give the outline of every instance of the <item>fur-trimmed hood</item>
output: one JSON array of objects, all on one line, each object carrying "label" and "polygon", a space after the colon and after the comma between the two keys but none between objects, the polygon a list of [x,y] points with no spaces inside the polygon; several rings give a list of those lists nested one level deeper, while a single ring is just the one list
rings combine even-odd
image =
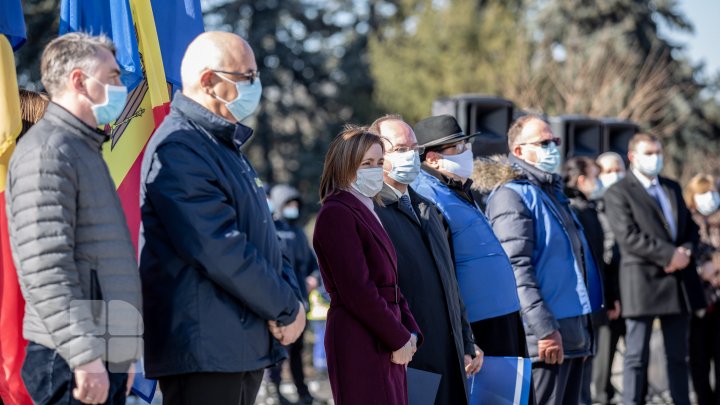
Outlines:
[{"label": "fur-trimmed hood", "polygon": [[471,176],[473,183],[473,189],[484,194],[488,194],[498,187],[513,180],[524,179],[528,180],[537,186],[546,190],[559,188],[562,189],[562,178],[557,174],[545,172],[522,160],[514,156],[495,155],[490,157],[476,158],[474,165],[474,170]]},{"label": "fur-trimmed hood", "polygon": [[511,181],[525,177],[519,167],[513,165],[509,160],[507,155],[492,155],[494,156],[480,157],[475,159],[474,164],[474,169],[471,178],[473,182],[473,189],[483,194],[488,194],[497,187]]}]

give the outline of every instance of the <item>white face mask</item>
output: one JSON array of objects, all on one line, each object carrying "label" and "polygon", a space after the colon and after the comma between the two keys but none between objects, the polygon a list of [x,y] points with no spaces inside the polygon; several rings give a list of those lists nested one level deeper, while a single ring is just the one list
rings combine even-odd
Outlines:
[{"label": "white face mask", "polygon": [[716,191],[711,191],[701,194],[697,194],[693,197],[696,205],[696,207],[699,213],[706,216],[710,215],[717,211],[720,206],[720,194]]},{"label": "white face mask", "polygon": [[376,168],[366,168],[357,170],[356,180],[350,185],[364,196],[371,198],[378,194],[382,189],[384,183],[383,174],[383,170],[380,166]]},{"label": "white face mask", "polygon": [[474,166],[474,162],[472,150],[469,149],[457,155],[441,155],[443,156],[439,161],[439,165],[440,169],[456,175],[462,179],[466,179],[470,177],[473,171]]},{"label": "white face mask", "polygon": [[651,177],[655,177],[662,171],[663,167],[663,154],[654,154],[648,155],[640,154],[636,154],[635,159],[633,163],[636,168],[642,173],[647,176]]},{"label": "white face mask", "polygon": [[599,178],[602,183],[604,188],[607,189],[614,184],[623,178],[624,178],[624,173],[616,172],[611,172],[613,173],[609,173],[601,174],[600,173]]}]

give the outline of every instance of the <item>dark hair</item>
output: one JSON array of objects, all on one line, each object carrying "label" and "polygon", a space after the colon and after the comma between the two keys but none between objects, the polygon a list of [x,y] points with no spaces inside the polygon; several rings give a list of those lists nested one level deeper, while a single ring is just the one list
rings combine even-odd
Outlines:
[{"label": "dark hair", "polygon": [[357,174],[356,173],[362,162],[365,153],[375,144],[380,145],[384,153],[384,145],[381,137],[369,131],[367,127],[347,126],[330,144],[325,159],[320,184],[320,198],[321,204],[329,196],[340,190],[347,189]]},{"label": "dark hair", "polygon": [[564,184],[566,189],[578,189],[578,178],[581,176],[589,176],[592,166],[600,170],[599,165],[592,159],[588,157],[574,157],[565,162],[563,169],[563,176]]},{"label": "dark hair", "polygon": [[661,143],[660,139],[656,136],[652,134],[643,133],[639,133],[634,135],[629,142],[628,147],[628,152],[634,152],[636,147],[640,142],[657,143]]}]

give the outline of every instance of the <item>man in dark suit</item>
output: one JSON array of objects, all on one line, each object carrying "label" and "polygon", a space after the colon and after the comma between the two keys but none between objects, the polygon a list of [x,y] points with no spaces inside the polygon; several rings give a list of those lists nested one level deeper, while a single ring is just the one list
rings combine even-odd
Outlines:
[{"label": "man in dark suit", "polygon": [[482,352],[475,344],[455,276],[452,257],[439,212],[431,202],[418,194],[408,186],[420,172],[420,164],[417,140],[411,127],[398,116],[385,116],[374,122],[370,129],[389,140],[385,152],[384,174],[385,184],[380,194],[384,206],[376,205],[375,210],[396,249],[398,260],[399,285],[420,328],[424,331],[425,346],[415,354],[409,367],[442,374],[435,404],[467,404],[465,376],[479,371],[482,363]]},{"label": "man in dark suit", "polygon": [[676,182],[659,176],[663,166],[663,149],[658,137],[646,134],[638,134],[630,141],[628,157],[633,167],[627,176],[609,189],[605,196],[607,214],[621,252],[620,290],[623,314],[626,320],[626,352],[624,361],[623,404],[644,404],[644,400],[649,356],[649,343],[654,319],[658,317],[661,322],[667,361],[667,371],[672,399],[676,405],[689,405],[688,368],[688,330],[691,311],[704,305],[700,284],[692,258],[692,251],[698,239],[698,230],[683,200],[680,186]]}]

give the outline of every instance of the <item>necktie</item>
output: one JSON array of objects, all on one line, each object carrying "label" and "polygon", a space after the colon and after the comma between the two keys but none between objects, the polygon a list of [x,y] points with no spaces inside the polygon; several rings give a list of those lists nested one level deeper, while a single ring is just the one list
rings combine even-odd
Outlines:
[{"label": "necktie", "polygon": [[419,219],[415,213],[413,208],[411,204],[409,196],[405,194],[400,197],[399,201],[406,210],[410,213],[411,213],[415,220],[419,223]]},{"label": "necktie", "polygon": [[660,208],[668,224],[673,241],[676,237],[676,225],[673,216],[671,207],[666,197],[662,195],[663,191],[659,183],[656,183],[647,189],[648,193],[653,197]]}]

